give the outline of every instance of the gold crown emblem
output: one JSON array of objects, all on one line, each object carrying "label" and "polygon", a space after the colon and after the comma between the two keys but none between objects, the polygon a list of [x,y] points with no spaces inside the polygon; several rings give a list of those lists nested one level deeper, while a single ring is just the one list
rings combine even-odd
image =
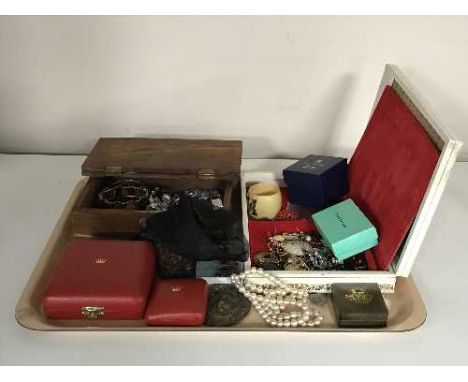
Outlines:
[{"label": "gold crown emblem", "polygon": [[180,292],[182,289],[183,288],[179,285],[174,285],[176,286],[171,286],[170,289],[171,292]]},{"label": "gold crown emblem", "polygon": [[97,258],[96,260],[95,258],[95,263],[98,264],[103,264],[107,263],[108,259],[104,258]]},{"label": "gold crown emblem", "polygon": [[345,294],[345,298],[348,300],[358,304],[363,304],[361,305],[369,304],[373,299],[373,295],[361,288],[354,288],[349,291]]}]

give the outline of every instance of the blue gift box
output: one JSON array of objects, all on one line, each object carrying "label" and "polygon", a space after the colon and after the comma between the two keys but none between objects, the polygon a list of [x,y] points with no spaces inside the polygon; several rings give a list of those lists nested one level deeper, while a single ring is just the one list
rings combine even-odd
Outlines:
[{"label": "blue gift box", "polygon": [[288,188],[289,201],[292,203],[315,208],[321,208],[341,200],[348,192],[347,159],[339,157],[310,155],[283,170],[283,177]]}]

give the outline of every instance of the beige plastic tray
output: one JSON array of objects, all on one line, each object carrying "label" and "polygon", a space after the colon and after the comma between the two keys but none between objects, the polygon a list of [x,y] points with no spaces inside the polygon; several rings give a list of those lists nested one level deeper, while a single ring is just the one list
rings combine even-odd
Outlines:
[{"label": "beige plastic tray", "polygon": [[324,315],[324,320],[322,326],[317,328],[274,328],[266,325],[258,314],[252,309],[242,322],[235,326],[227,327],[146,327],[143,320],[55,320],[49,319],[43,314],[40,303],[42,294],[63,247],[72,236],[70,213],[86,181],[84,178],[76,186],[33,272],[16,306],[15,315],[19,324],[28,329],[50,331],[54,330],[73,331],[176,331],[289,331],[316,332],[348,332],[352,331],[383,332],[397,332],[414,330],[423,324],[426,318],[425,307],[412,278],[397,278],[395,293],[384,295],[389,311],[388,327],[384,328],[340,328],[336,326],[330,299],[325,305],[318,307]]}]

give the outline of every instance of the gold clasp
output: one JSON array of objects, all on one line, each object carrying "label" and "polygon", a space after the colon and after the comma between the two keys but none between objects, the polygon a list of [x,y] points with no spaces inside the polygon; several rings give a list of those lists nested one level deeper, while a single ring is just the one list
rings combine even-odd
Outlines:
[{"label": "gold clasp", "polygon": [[123,175],[122,174],[122,167],[120,166],[106,166],[105,171],[106,175],[117,176]]},{"label": "gold clasp", "polygon": [[200,179],[207,180],[212,180],[216,179],[216,174],[214,170],[208,168],[206,169],[200,169],[198,172],[198,176]]},{"label": "gold clasp", "polygon": [[100,316],[104,315],[104,307],[88,307],[86,306],[81,308],[81,314],[85,316],[89,319],[97,319],[99,315]]}]

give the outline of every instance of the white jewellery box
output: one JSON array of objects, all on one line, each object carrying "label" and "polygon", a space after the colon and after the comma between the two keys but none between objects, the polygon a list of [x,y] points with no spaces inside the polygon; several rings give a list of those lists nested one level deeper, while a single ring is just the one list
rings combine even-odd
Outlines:
[{"label": "white jewellery box", "polygon": [[[271,271],[277,276],[291,283],[305,283],[318,292],[330,292],[332,283],[377,282],[384,293],[393,292],[397,276],[408,277],[440,199],[450,172],[462,144],[451,135],[434,116],[423,99],[395,66],[387,64],[377,94],[368,125],[349,163],[350,196],[366,214],[377,228],[379,236],[379,245],[366,254],[370,270],[328,271]],[[285,187],[282,177],[282,170],[292,164],[295,160],[260,160],[255,164],[245,167],[241,173],[243,228],[251,247],[250,262],[255,257],[253,240],[267,240],[267,235],[283,233],[286,225],[282,222],[255,222],[248,216],[246,195],[250,185],[260,182],[276,183],[281,187]],[[256,224],[263,224],[262,230],[263,237],[252,237]],[[297,226],[290,225],[289,232],[298,232],[304,223]]]}]

